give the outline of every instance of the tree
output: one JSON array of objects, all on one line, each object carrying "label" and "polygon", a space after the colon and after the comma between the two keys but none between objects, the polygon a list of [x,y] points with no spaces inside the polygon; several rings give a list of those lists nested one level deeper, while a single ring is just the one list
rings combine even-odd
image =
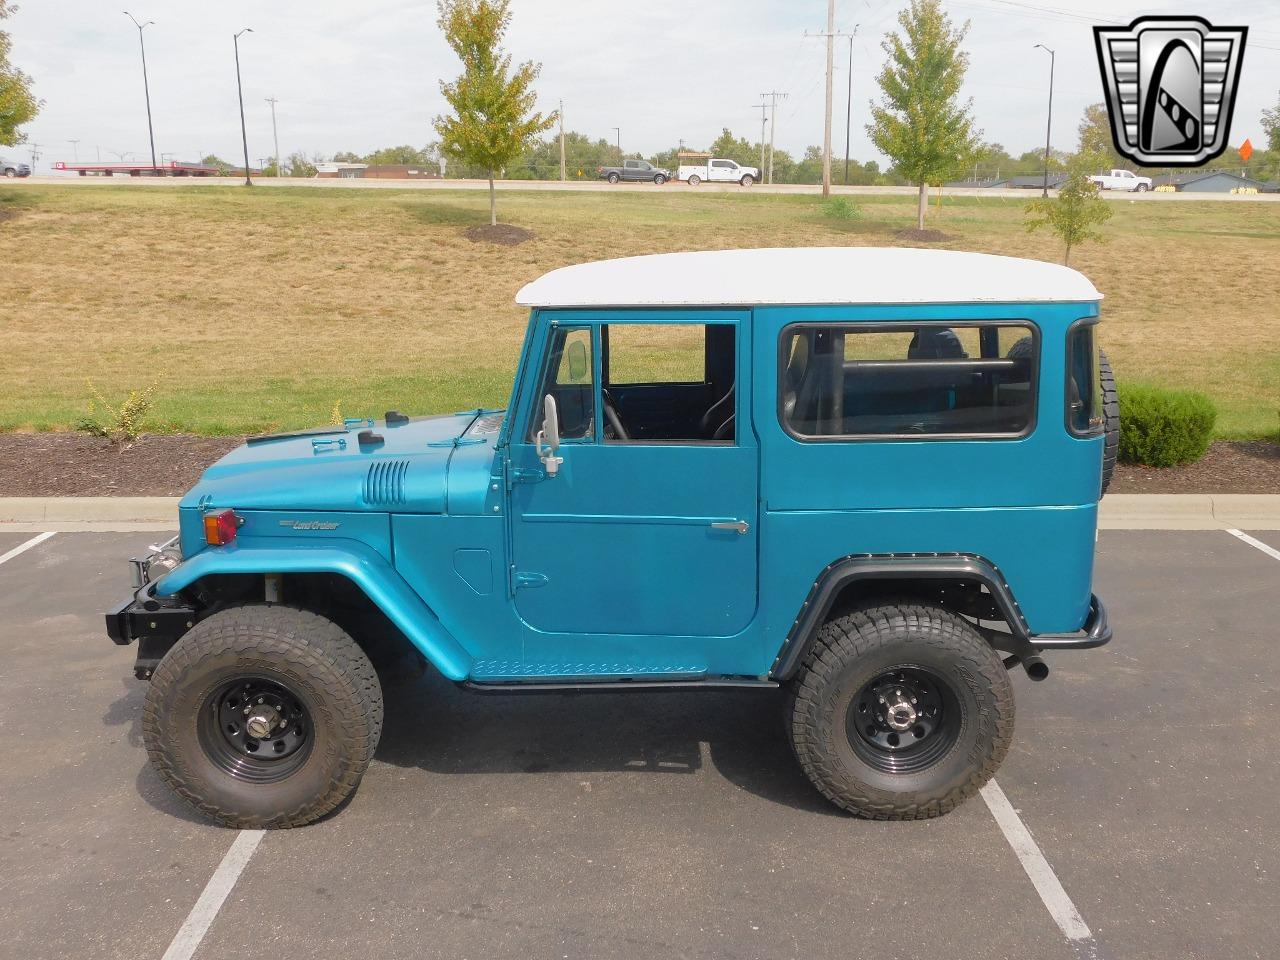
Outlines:
[{"label": "tree", "polygon": [[1262,127],[1268,138],[1266,150],[1271,176],[1280,178],[1280,101],[1274,108],[1263,110],[1261,121]]},{"label": "tree", "polygon": [[285,166],[290,177],[310,178],[315,176],[317,172],[317,167],[302,151],[296,151],[285,160]]},{"label": "tree", "polygon": [[1064,264],[1068,264],[1072,248],[1090,240],[1105,242],[1106,237],[1095,228],[1110,219],[1112,212],[1110,205],[1101,198],[1099,185],[1088,179],[1092,168],[1088,160],[1097,158],[1091,154],[1080,154],[1070,165],[1068,179],[1059,187],[1057,198],[1039,198],[1027,204],[1025,228],[1030,232],[1046,226],[1065,242]]},{"label": "tree", "polygon": [[882,94],[880,102],[871,104],[872,123],[866,127],[876,148],[893,160],[896,171],[919,188],[918,228],[923,230],[929,183],[941,183],[962,173],[979,142],[970,112],[972,101],[957,102],[969,57],[959,48],[968,30],[968,23],[955,29],[940,7],[940,0],[914,0],[897,16],[902,33],[889,33],[881,44],[889,59],[878,78]]},{"label": "tree", "polygon": [[555,112],[547,116],[533,110],[537,98],[531,87],[542,67],[529,61],[512,68],[511,58],[500,46],[511,20],[510,0],[438,0],[438,23],[448,43],[463,64],[463,74],[452,82],[441,82],[441,92],[456,115],[436,117],[434,126],[441,139],[441,149],[449,159],[480,166],[488,172],[491,224],[497,225],[494,179],[497,173],[519,158],[537,135],[550,128],[559,117]]},{"label": "tree", "polygon": [[[40,103],[30,91],[31,79],[9,63],[10,37],[6,31],[0,30],[0,146],[13,146],[24,141],[24,135],[19,132],[20,127],[34,119],[39,111]],[[17,8],[7,0],[0,0],[0,21],[7,19]]]},{"label": "tree", "polygon": [[1106,106],[1102,103],[1095,103],[1086,107],[1078,131],[1079,141],[1077,155],[1087,154],[1095,167],[1089,173],[1098,173],[1117,167],[1123,167],[1127,164],[1114,149],[1113,134]]},{"label": "tree", "polygon": [[204,166],[216,168],[218,172],[217,176],[226,176],[231,174],[234,168],[232,164],[213,154],[204,156],[199,163]]}]

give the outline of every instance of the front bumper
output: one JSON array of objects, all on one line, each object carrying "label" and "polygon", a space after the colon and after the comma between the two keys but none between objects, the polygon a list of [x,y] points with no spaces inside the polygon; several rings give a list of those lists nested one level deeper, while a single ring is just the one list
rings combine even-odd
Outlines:
[{"label": "front bumper", "polygon": [[193,626],[198,618],[195,609],[180,602],[163,601],[149,595],[149,587],[144,586],[105,614],[106,631],[113,643],[123,646],[138,641],[138,650],[134,670],[136,678],[144,680],[149,679],[159,661],[173,644]]}]

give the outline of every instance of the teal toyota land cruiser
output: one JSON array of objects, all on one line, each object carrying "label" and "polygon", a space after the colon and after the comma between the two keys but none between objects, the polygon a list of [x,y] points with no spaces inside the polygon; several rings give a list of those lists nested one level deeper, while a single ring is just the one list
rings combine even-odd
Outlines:
[{"label": "teal toyota land cruiser", "polygon": [[178,538],[134,563],[135,592],[106,618],[114,642],[137,643],[136,676],[149,682],[143,718],[146,747],[159,776],[197,809],[227,826],[281,827],[305,824],[332,810],[356,788],[378,745],[383,713],[378,651],[418,655],[447,678],[474,690],[531,692],[749,689],[780,692],[796,757],[816,788],[837,806],[867,817],[893,819],[939,816],[975,792],[998,768],[1014,732],[1011,669],[1044,680],[1046,651],[1099,647],[1112,637],[1104,605],[1091,591],[1098,502],[1114,459],[1115,395],[1096,337],[1101,295],[1081,273],[1048,263],[958,252],[843,248],[748,250],[647,256],[564,267],[528,284],[517,298],[532,310],[508,408],[417,418],[390,411],[383,419],[251,439],[209,468],[180,504]]}]

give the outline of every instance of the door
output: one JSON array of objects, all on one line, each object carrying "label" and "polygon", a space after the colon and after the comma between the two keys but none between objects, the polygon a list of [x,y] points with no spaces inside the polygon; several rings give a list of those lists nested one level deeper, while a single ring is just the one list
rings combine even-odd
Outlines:
[{"label": "door", "polygon": [[[624,314],[587,322],[543,319],[540,328],[544,345],[542,366],[511,429],[511,506],[514,606],[533,639],[526,642],[527,659],[557,659],[554,636],[592,639],[568,648],[595,661],[617,657],[629,664],[682,651],[696,662],[698,643],[670,645],[671,638],[730,637],[744,630],[755,617],[757,582],[757,450],[751,430],[738,426],[748,401],[737,388],[744,365],[742,314],[717,310],[710,319],[649,314],[633,319]],[[554,476],[545,473],[533,441],[542,424],[543,397],[555,396],[561,423],[560,465]]]},{"label": "door", "polygon": [[710,180],[720,182],[736,181],[738,179],[737,170],[737,166],[734,162],[726,160],[712,160],[710,167]]}]

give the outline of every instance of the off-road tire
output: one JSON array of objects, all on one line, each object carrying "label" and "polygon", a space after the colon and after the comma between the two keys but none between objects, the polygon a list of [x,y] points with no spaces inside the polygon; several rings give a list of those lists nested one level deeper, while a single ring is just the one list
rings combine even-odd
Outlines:
[{"label": "off-road tire", "polygon": [[1099,350],[1099,374],[1102,392],[1104,423],[1104,442],[1101,491],[1104,495],[1109,488],[1116,466],[1120,433],[1120,412],[1117,391],[1113,372],[1105,351]]},{"label": "off-road tire", "polygon": [[[305,825],[332,811],[354,791],[374,755],[383,723],[383,700],[378,678],[367,656],[345,631],[328,619],[291,606],[255,604],[224,609],[199,622],[168,651],[155,670],[146,696],[142,721],[144,742],[153,767],[168,786],[192,807],[222,825],[238,828],[282,828]],[[277,783],[255,783],[237,779],[215,764],[202,744],[197,728],[201,713],[213,692],[232,678],[250,675],[276,681],[297,693],[310,715],[310,751],[298,768]]]},{"label": "off-road tire", "polygon": [[[902,603],[858,610],[830,620],[820,629],[788,689],[787,720],[792,746],[800,765],[815,787],[832,803],[859,816],[880,820],[926,819],[944,814],[972,795],[993,776],[1007,752],[1014,730],[1014,700],[1006,669],[995,651],[966,621],[947,611],[930,606]],[[935,762],[916,773],[885,773],[868,764],[851,744],[846,719],[857,692],[885,671],[912,666],[930,670],[952,686],[960,709],[955,743]]]}]

